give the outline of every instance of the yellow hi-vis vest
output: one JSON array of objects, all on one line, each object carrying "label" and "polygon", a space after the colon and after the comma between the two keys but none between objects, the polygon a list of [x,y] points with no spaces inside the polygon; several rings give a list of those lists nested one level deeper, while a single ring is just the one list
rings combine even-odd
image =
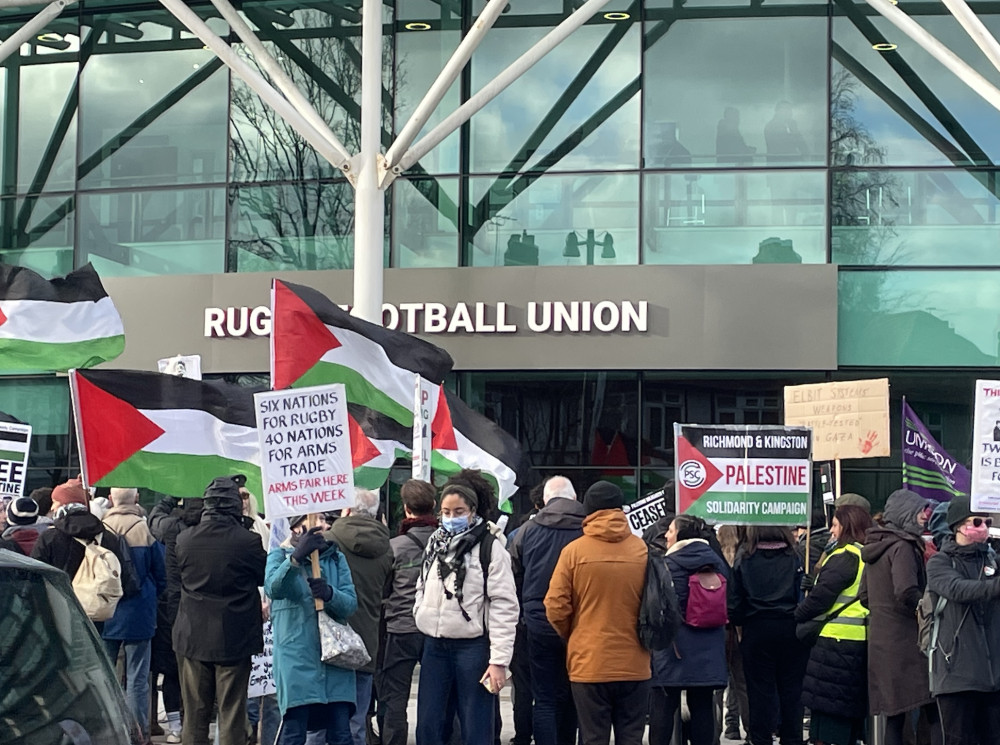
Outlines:
[{"label": "yellow hi-vis vest", "polygon": [[870,611],[859,602],[853,602],[858,596],[864,565],[861,556],[861,547],[857,544],[848,544],[831,552],[824,560],[824,564],[832,557],[848,551],[858,557],[858,569],[853,583],[841,593],[829,611],[828,616],[841,608],[844,608],[837,617],[825,624],[820,633],[821,637],[839,640],[867,641],[867,618]]}]

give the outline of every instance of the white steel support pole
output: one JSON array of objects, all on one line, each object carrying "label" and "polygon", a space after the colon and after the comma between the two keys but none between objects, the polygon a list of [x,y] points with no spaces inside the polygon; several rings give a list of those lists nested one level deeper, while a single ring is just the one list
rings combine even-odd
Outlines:
[{"label": "white steel support pole", "polygon": [[382,112],[382,0],[364,0],[362,26],[361,103],[360,149],[355,198],[354,291],[352,315],[381,326],[382,321],[384,228],[385,220],[384,192],[379,186],[379,164],[381,148]]},{"label": "white steel support pole", "polygon": [[27,42],[48,25],[54,19],[60,15],[63,10],[75,0],[57,0],[42,9],[39,13],[29,20],[18,30],[0,44],[0,62],[2,62],[17,51],[23,43]]},{"label": "white steel support pole", "polygon": [[610,0],[590,0],[569,16],[526,52],[446,118],[407,151],[400,159],[398,165],[400,173],[408,169],[514,82],[606,5]]},{"label": "white steel support pole", "polygon": [[346,165],[350,155],[345,147],[288,75],[267,50],[261,41],[242,17],[227,0],[210,0],[237,35],[246,45],[258,63],[297,112],[324,138],[343,160],[343,168],[350,168]]},{"label": "white steel support pole", "polygon": [[952,72],[963,82],[995,108],[1000,110],[1000,91],[985,78],[966,63],[904,12],[887,0],[867,0],[868,4]]},{"label": "white steel support pole", "polygon": [[410,146],[451,86],[461,73],[474,51],[508,4],[508,0],[490,0],[475,23],[460,44],[414,111],[385,156],[385,168],[394,170],[395,176],[402,172],[393,167]]},{"label": "white steel support pole", "polygon": [[944,4],[994,66],[1000,71],[1000,44],[990,31],[986,27],[981,20],[972,10],[964,0],[943,0]]},{"label": "white steel support pole", "polygon": [[221,61],[225,64],[267,103],[322,156],[335,167],[340,168],[345,160],[265,79],[234,51],[231,47],[209,28],[205,22],[181,0],[159,0],[163,6],[218,56]]}]

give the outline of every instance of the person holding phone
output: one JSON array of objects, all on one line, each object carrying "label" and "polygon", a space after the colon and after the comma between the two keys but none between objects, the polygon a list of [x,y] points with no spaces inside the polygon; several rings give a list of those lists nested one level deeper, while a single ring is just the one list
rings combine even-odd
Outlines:
[{"label": "person holding phone", "polygon": [[440,526],[428,539],[416,592],[414,615],[417,629],[425,635],[418,691],[416,737],[417,745],[439,745],[447,740],[445,736],[455,712],[449,702],[456,705],[463,745],[493,745],[495,734],[495,695],[504,687],[512,654],[519,611],[510,557],[490,531],[488,523],[477,514],[478,499],[474,490],[459,484],[446,484],[441,493]]}]

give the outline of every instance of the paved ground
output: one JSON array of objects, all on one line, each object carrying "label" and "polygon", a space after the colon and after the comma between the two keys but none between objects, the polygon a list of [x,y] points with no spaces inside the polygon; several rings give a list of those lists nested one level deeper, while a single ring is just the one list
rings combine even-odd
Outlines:
[{"label": "paved ground", "polygon": [[[503,728],[501,732],[501,745],[507,745],[513,736],[513,712],[511,700],[511,689],[508,685],[500,694],[501,706],[501,715],[503,722]],[[415,675],[408,708],[408,717],[411,733],[408,745],[415,745],[415,739],[413,734],[416,715],[416,698],[417,692]],[[730,740],[723,738],[720,745],[735,745],[743,740]],[[165,737],[153,737],[153,743],[165,743]],[[161,711],[161,719],[164,718]]]}]

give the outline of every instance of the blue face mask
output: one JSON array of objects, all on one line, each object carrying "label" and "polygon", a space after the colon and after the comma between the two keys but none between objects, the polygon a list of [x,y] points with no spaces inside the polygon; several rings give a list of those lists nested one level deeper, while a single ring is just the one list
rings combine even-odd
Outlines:
[{"label": "blue face mask", "polygon": [[453,533],[458,533],[466,530],[469,526],[469,522],[470,518],[467,514],[462,516],[452,517],[441,517],[441,526],[447,531]]}]

